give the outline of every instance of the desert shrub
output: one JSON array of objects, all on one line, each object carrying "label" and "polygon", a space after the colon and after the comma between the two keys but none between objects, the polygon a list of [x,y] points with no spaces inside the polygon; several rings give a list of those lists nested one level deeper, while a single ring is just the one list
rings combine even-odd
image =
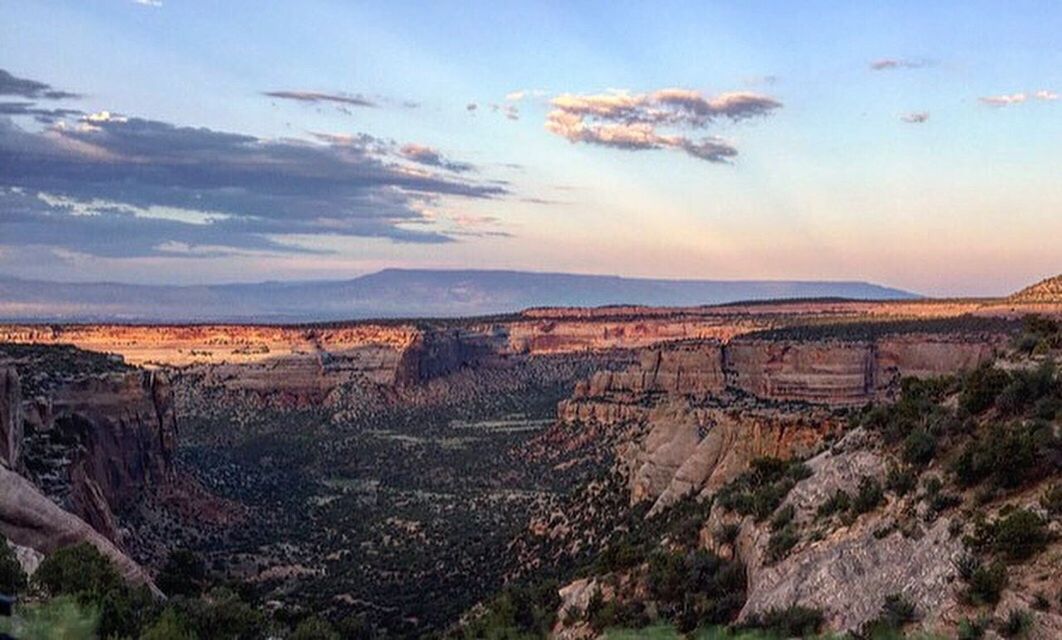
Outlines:
[{"label": "desert shrub", "polygon": [[818,610],[800,606],[792,606],[784,609],[772,609],[764,613],[751,615],[744,627],[749,628],[761,629],[776,636],[788,638],[795,637],[806,637],[815,635],[822,626],[824,619],[822,612]]},{"label": "desert shrub", "polygon": [[707,551],[700,550],[687,553],[675,553],[657,552],[650,557],[647,581],[650,594],[657,602],[661,611],[670,616],[680,628],[688,630],[704,624],[721,624],[729,622],[734,618],[744,604],[746,587],[744,567],[739,562],[725,560]]},{"label": "desert shrub", "polygon": [[792,504],[787,506],[777,511],[771,519],[770,524],[772,531],[778,531],[790,524],[795,516],[795,508]]},{"label": "desert shrub", "polygon": [[741,529],[740,525],[736,523],[728,523],[720,526],[716,531],[713,536],[717,544],[732,544],[736,541]]},{"label": "desert shrub", "polygon": [[629,538],[623,537],[610,544],[599,554],[594,563],[595,573],[603,574],[628,569],[644,562],[646,555],[644,547],[633,544]]},{"label": "desert shrub", "polygon": [[997,368],[992,363],[985,363],[963,377],[959,401],[960,407],[971,414],[980,414],[993,406],[997,398],[1010,381],[1010,376],[1004,371]]},{"label": "desert shrub", "polygon": [[837,489],[834,494],[820,505],[817,510],[817,517],[828,517],[836,513],[840,513],[848,510],[851,505],[851,499],[847,493],[841,489]]},{"label": "desert shrub", "polygon": [[66,640],[91,640],[97,638],[98,614],[94,607],[80,604],[74,596],[61,596],[47,601],[20,609],[18,623],[10,619],[0,619],[0,633],[10,633],[26,640],[49,640],[59,638]]},{"label": "desert shrub", "polygon": [[791,524],[787,524],[778,530],[772,533],[768,541],[767,550],[767,554],[769,562],[776,562],[784,558],[789,552],[799,541],[799,535],[795,527]]},{"label": "desert shrub", "polygon": [[979,522],[974,536],[970,541],[973,547],[998,553],[1012,561],[1021,561],[1029,558],[1043,550],[1052,539],[1046,520],[1034,512],[1026,509],[1015,509],[990,522]]},{"label": "desert shrub", "polygon": [[196,596],[201,594],[207,581],[206,567],[201,557],[191,551],[183,550],[176,550],[170,554],[165,564],[156,578],[156,584],[167,596]]},{"label": "desert shrub", "polygon": [[936,440],[925,428],[917,427],[910,432],[903,441],[903,457],[905,461],[913,465],[923,466],[929,463],[934,457],[936,453]]},{"label": "desert shrub", "polygon": [[198,599],[174,599],[173,606],[187,623],[190,630],[201,638],[223,638],[227,640],[249,640],[269,636],[269,624],[263,614],[242,600],[238,594],[231,589],[219,587],[211,590]]},{"label": "desert shrub", "polygon": [[913,603],[901,594],[891,594],[886,597],[878,616],[864,625],[862,631],[862,636],[870,638],[894,637],[907,624],[916,620],[916,609]]},{"label": "desert shrub", "polygon": [[23,591],[27,584],[27,577],[13,551],[4,539],[0,537],[0,594],[14,595]]},{"label": "desert shrub", "polygon": [[887,472],[885,485],[886,489],[901,497],[907,495],[916,485],[917,478],[913,469],[907,466],[903,467],[896,465],[890,465]]},{"label": "desert shrub", "polygon": [[884,493],[879,482],[870,476],[866,476],[861,479],[857,494],[852,501],[851,507],[853,512],[858,515],[870,512],[879,506],[884,500]]},{"label": "desert shrub", "polygon": [[979,640],[985,636],[989,623],[988,619],[984,617],[980,617],[976,619],[963,619],[960,623],[957,630],[957,636],[958,640]]},{"label": "desert shrub", "polygon": [[45,558],[40,564],[33,577],[34,584],[49,596],[72,595],[84,600],[100,601],[106,594],[123,586],[122,579],[109,560],[94,547],[85,542],[60,549]]},{"label": "desert shrub", "polygon": [[330,623],[316,616],[311,616],[299,623],[290,637],[290,640],[340,640],[340,635]]},{"label": "desert shrub", "polygon": [[1051,401],[1057,394],[1056,370],[1054,363],[1046,362],[1033,370],[1019,370],[1010,374],[1010,381],[1002,390],[996,400],[996,405],[1000,412],[1007,415],[1021,415],[1042,401],[1047,401],[1046,406],[1051,406]]},{"label": "desert shrub", "polygon": [[749,470],[722,488],[716,495],[716,502],[724,508],[737,512],[742,515],[752,515],[756,521],[761,521],[770,516],[778,507],[795,484],[811,474],[810,468],[801,461],[785,461],[774,458],[759,458],[751,461]]},{"label": "desert shrub", "polygon": [[972,556],[964,556],[965,565],[958,568],[960,575],[967,584],[965,599],[973,604],[995,604],[999,600],[1001,592],[1007,583],[1007,573],[1006,566],[997,560],[987,566]]},{"label": "desert shrub", "polygon": [[1010,611],[999,625],[999,632],[1006,637],[1023,637],[1028,633],[1032,626],[1033,621],[1032,614],[1027,611],[1016,609]]},{"label": "desert shrub", "polygon": [[989,478],[998,488],[1015,488],[1027,482],[1041,478],[1052,472],[1053,461],[1057,455],[1060,447],[1058,438],[1054,433],[1052,425],[1042,421],[1034,420],[1005,426],[993,425],[983,434],[969,442],[953,463],[952,468],[960,485],[973,486]]},{"label": "desert shrub", "polygon": [[173,608],[167,608],[157,620],[146,628],[140,636],[140,640],[195,640],[196,636],[189,627],[186,620]]},{"label": "desert shrub", "polygon": [[560,604],[557,581],[550,580],[531,584],[509,586],[487,603],[485,612],[469,624],[465,630],[466,637],[474,638],[495,637],[499,638],[528,636],[535,637],[544,637],[555,622],[557,609]]}]

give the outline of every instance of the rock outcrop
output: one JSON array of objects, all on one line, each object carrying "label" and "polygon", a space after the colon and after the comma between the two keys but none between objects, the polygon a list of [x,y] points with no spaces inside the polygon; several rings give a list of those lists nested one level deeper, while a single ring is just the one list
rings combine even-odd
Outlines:
[{"label": "rock outcrop", "polygon": [[23,422],[21,402],[20,384],[17,372],[13,367],[0,367],[0,463],[6,464],[9,468],[18,469],[20,462],[20,455],[23,437]]},{"label": "rock outcrop", "polygon": [[709,495],[747,469],[753,459],[764,457],[783,459],[806,456],[818,449],[826,439],[839,433],[843,425],[827,411],[789,412],[750,404],[721,408],[693,408],[674,402],[654,410],[649,416],[647,436],[627,449],[625,463],[630,469],[630,498],[632,503],[653,499],[652,515],[691,494]]},{"label": "rock outcrop", "polygon": [[48,396],[35,399],[27,413],[28,430],[25,455],[28,472],[47,494],[112,540],[117,540],[117,527],[114,513],[129,508],[148,491],[165,485],[173,479],[173,457],[177,442],[177,424],[172,391],[165,375],[155,372],[135,371],[85,377],[55,388]]},{"label": "rock outcrop", "polygon": [[134,561],[127,556],[113,543],[80,518],[61,508],[40,492],[30,481],[5,467],[0,465],[0,534],[17,545],[30,548],[46,555],[64,547],[84,542],[96,547],[103,555],[110,559],[123,577],[131,583],[148,585],[155,593],[159,593],[146,572]]}]

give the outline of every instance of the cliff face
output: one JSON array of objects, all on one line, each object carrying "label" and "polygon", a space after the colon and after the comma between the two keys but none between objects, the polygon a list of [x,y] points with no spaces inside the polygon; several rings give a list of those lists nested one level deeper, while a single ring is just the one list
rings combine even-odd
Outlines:
[{"label": "cliff face", "polygon": [[10,367],[0,367],[0,463],[6,464],[9,468],[18,469],[20,462],[20,455],[23,437],[23,424],[19,378],[15,369]]},{"label": "cliff face", "polygon": [[[15,544],[45,554],[76,543],[87,542],[111,559],[126,580],[155,588],[146,572],[115,545],[116,527],[112,510],[136,500],[146,484],[164,481],[171,473],[170,458],[173,449],[176,425],[167,385],[161,377],[148,373],[122,374],[90,379],[56,389],[52,396],[25,402],[31,410],[24,412],[18,376],[13,368],[0,368],[0,427],[7,452],[0,461],[0,534]],[[48,495],[34,482],[17,472],[23,461],[30,476],[34,467],[48,474],[38,481],[60,491],[64,495]],[[30,442],[23,442],[23,418],[29,422]]]},{"label": "cliff face", "polygon": [[24,459],[28,474],[47,495],[86,521],[108,538],[116,541],[118,533],[114,513],[130,507],[149,490],[164,486],[173,479],[172,457],[176,447],[177,425],[172,392],[166,378],[160,373],[136,371],[86,377],[58,386],[48,394],[26,403],[26,436]]}]

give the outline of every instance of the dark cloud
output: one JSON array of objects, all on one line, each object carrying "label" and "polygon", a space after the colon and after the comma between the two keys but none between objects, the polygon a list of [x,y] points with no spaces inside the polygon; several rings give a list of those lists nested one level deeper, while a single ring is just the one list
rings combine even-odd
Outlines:
[{"label": "dark cloud", "polygon": [[440,168],[450,171],[461,173],[470,171],[474,169],[473,165],[468,163],[449,160],[442,155],[438,150],[427,146],[410,143],[402,146],[399,150],[400,155],[413,162],[428,166]]},{"label": "dark cloud", "polygon": [[83,252],[113,255],[157,253],[168,244],[292,251],[282,238],[293,235],[378,237],[407,242],[447,242],[453,238],[431,228],[411,230],[408,226],[426,222],[425,208],[442,198],[484,199],[503,196],[508,192],[502,185],[477,183],[406,166],[386,142],[367,135],[318,137],[316,142],[289,139],[265,140],[251,136],[102,113],[57,123],[38,133],[24,130],[8,120],[0,119],[0,237],[5,244],[46,244]]},{"label": "dark cloud", "polygon": [[48,99],[53,100],[79,98],[79,94],[58,90],[45,83],[17,77],[5,70],[0,69],[0,96],[16,96],[28,99]]},{"label": "dark cloud", "polygon": [[327,93],[311,91],[268,91],[262,95],[275,98],[307,103],[330,103],[362,107],[378,107],[377,103],[362,95],[351,95],[336,93]]},{"label": "dark cloud", "polygon": [[901,116],[901,121],[912,124],[921,124],[927,122],[931,115],[927,112],[911,112]]},{"label": "dark cloud", "polygon": [[82,110],[58,108],[60,109],[53,109],[38,107],[34,102],[0,102],[0,115],[13,116],[29,116],[34,118],[39,122],[46,124],[50,124],[69,117],[83,115]]},{"label": "dark cloud", "polygon": [[547,116],[546,129],[573,142],[580,142],[631,150],[658,149],[677,149],[701,159],[713,162],[726,162],[737,155],[737,149],[717,136],[693,139],[684,134],[668,132],[668,129],[701,130],[720,118],[738,121],[767,115],[782,106],[777,100],[757,93],[743,92],[727,93],[712,97],[687,89],[666,89],[644,94],[613,93],[590,95],[561,95],[550,101],[553,109]]},{"label": "dark cloud", "polygon": [[868,67],[874,71],[883,71],[901,69],[918,69],[932,66],[932,62],[922,59],[909,59],[887,58],[882,58],[871,62]]}]

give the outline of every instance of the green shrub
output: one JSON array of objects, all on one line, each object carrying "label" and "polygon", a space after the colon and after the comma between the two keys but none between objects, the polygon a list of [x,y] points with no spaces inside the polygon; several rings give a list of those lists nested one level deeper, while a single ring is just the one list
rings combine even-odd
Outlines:
[{"label": "green shrub", "polygon": [[45,558],[40,564],[33,577],[33,583],[49,596],[73,595],[84,601],[100,602],[105,595],[123,586],[123,581],[111,562],[94,547],[86,542],[60,549]]},{"label": "green shrub", "polygon": [[190,551],[184,550],[176,550],[170,554],[165,564],[156,578],[156,584],[167,596],[196,596],[202,593],[207,580],[205,564],[200,556]]},{"label": "green shrub", "polygon": [[1041,506],[1052,516],[1057,516],[1062,515],[1062,482],[1056,483],[1049,486],[1041,497],[1040,502]]},{"label": "green shrub", "polygon": [[936,440],[925,428],[917,427],[910,432],[904,440],[903,447],[903,457],[905,461],[911,464],[919,466],[923,466],[929,463],[934,457],[936,453]]},{"label": "green shrub", "polygon": [[160,617],[141,634],[140,640],[195,640],[196,636],[181,615],[174,608],[167,608]]},{"label": "green shrub", "polygon": [[762,614],[755,614],[749,617],[748,621],[743,627],[761,629],[777,636],[788,638],[797,637],[805,637],[815,635],[822,626],[824,619],[822,612],[818,610],[800,606],[793,606],[783,609],[772,609]]},{"label": "green shrub", "polygon": [[1023,637],[1028,633],[1032,626],[1033,621],[1031,612],[1014,609],[1010,611],[999,626],[999,630],[1002,635],[1006,637]]},{"label": "green shrub", "polygon": [[10,619],[0,619],[0,633],[9,633],[23,640],[91,640],[97,638],[98,613],[94,607],[82,605],[72,596],[61,596],[42,603],[21,608],[18,621]]},{"label": "green shrub", "polygon": [[985,636],[989,623],[988,619],[984,617],[980,617],[976,619],[963,619],[958,626],[957,635],[958,640],[979,640]]},{"label": "green shrub", "polygon": [[290,640],[340,640],[340,636],[330,623],[316,616],[312,616],[299,623],[290,637]]},{"label": "green shrub", "polygon": [[986,363],[973,370],[963,378],[959,402],[960,406],[970,414],[980,414],[993,406],[997,398],[1010,381],[1010,376],[990,363]]},{"label": "green shrub", "polygon": [[[960,574],[967,583],[966,599],[973,604],[995,604],[999,600],[1001,593],[1007,582],[1007,573],[1006,566],[997,560],[987,566],[979,561],[974,561],[960,568]],[[966,559],[973,556],[965,556]]]},{"label": "green shrub", "polygon": [[799,535],[795,527],[791,524],[787,524],[779,530],[772,533],[768,541],[767,550],[767,557],[770,562],[776,562],[784,558],[789,552],[799,541]]},{"label": "green shrub", "polygon": [[681,628],[686,629],[706,624],[722,624],[730,622],[744,605],[746,585],[745,571],[740,562],[725,560],[707,551],[698,550],[687,553],[675,553],[657,552],[650,557],[647,581],[649,592],[663,613],[672,617]]},{"label": "green shrub", "polygon": [[1048,475],[1052,470],[1049,460],[1058,454],[1060,445],[1051,424],[1036,420],[1006,426],[994,425],[967,445],[955,461],[952,468],[960,484],[964,486],[973,486],[987,479],[991,479],[993,484],[1000,488],[1013,488]]},{"label": "green shrub", "polygon": [[890,465],[886,477],[885,488],[900,497],[907,495],[916,485],[917,477],[914,471],[911,467],[902,467],[895,465]]},{"label": "green shrub", "polygon": [[977,531],[972,541],[975,547],[989,550],[1000,554],[1012,561],[1021,561],[1029,558],[1043,550],[1051,540],[1051,536],[1047,521],[1034,512],[1026,509],[1015,509],[993,521],[978,523]]},{"label": "green shrub", "polygon": [[752,515],[756,521],[763,521],[775,511],[797,482],[808,477],[812,471],[801,461],[785,461],[774,458],[759,458],[751,461],[749,470],[722,488],[716,495],[716,502],[724,508],[737,512],[742,515]]},{"label": "green shrub", "polygon": [[790,524],[795,515],[795,508],[792,504],[787,506],[777,511],[771,519],[770,524],[772,531],[778,531]]},{"label": "green shrub", "polygon": [[916,609],[913,603],[901,594],[889,594],[885,599],[878,617],[864,625],[862,635],[869,638],[880,638],[896,636],[903,627],[916,619]]},{"label": "green shrub", "polygon": [[884,493],[879,483],[873,478],[866,476],[861,479],[856,497],[853,499],[851,507],[853,511],[856,515],[867,513],[877,508],[884,500]]},{"label": "green shrub", "polygon": [[819,506],[817,510],[817,517],[828,517],[836,513],[847,511],[851,505],[851,500],[848,494],[841,489],[837,489],[834,494]]},{"label": "green shrub", "polygon": [[27,585],[27,577],[13,551],[4,538],[0,537],[0,593],[8,595],[15,595],[21,593]]},{"label": "green shrub", "polygon": [[724,545],[732,544],[736,541],[741,529],[740,525],[736,523],[728,523],[720,526],[716,531],[713,536],[717,544]]}]

